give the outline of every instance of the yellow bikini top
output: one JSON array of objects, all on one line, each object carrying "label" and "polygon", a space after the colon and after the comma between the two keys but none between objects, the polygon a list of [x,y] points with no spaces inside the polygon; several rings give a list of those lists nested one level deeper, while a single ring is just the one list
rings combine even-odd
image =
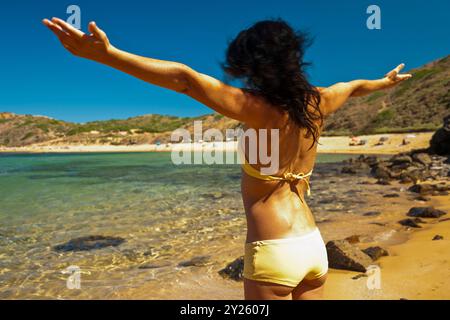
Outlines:
[{"label": "yellow bikini top", "polygon": [[256,169],[248,163],[244,155],[244,163],[242,164],[242,168],[248,175],[257,179],[268,181],[289,181],[287,182],[301,181],[301,180],[305,181],[307,188],[307,194],[309,197],[311,193],[310,190],[310,186],[309,182],[307,178],[312,175],[313,170],[306,174],[302,173],[301,172],[297,174],[291,173],[285,173],[281,176],[264,175],[260,173],[260,171]]}]

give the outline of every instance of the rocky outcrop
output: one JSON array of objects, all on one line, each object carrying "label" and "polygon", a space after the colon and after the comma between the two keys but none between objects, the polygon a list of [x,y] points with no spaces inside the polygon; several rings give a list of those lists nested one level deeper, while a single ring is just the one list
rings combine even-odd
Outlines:
[{"label": "rocky outcrop", "polygon": [[329,267],[337,269],[341,269],[360,272],[366,272],[366,269],[372,262],[371,258],[360,250],[359,248],[351,244],[346,240],[337,240],[333,241],[329,241],[326,245],[329,263]]},{"label": "rocky outcrop", "polygon": [[231,279],[236,281],[240,281],[243,280],[244,259],[243,255],[232,262],[227,265],[224,269],[222,269],[218,272],[222,277]]},{"label": "rocky outcrop", "polygon": [[89,236],[73,239],[63,244],[57,245],[52,248],[58,252],[81,251],[86,251],[105,248],[106,247],[115,247],[125,242],[125,239],[118,237],[114,237],[98,235]]},{"label": "rocky outcrop", "polygon": [[422,187],[422,185],[428,185],[425,181],[431,182],[446,179],[450,176],[450,161],[444,156],[433,154],[427,149],[423,150],[414,150],[410,152],[399,154],[387,159],[380,159],[375,156],[366,156],[362,155],[357,158],[351,159],[344,161],[344,166],[341,170],[341,173],[353,174],[367,172],[373,177],[377,179],[376,184],[389,185],[391,180],[397,180],[402,183],[412,183],[420,187],[412,187],[411,191],[423,194],[436,195],[447,195],[450,188],[449,184],[444,184],[433,187],[426,186]]},{"label": "rocky outcrop", "polygon": [[430,144],[430,152],[434,154],[441,155],[450,155],[450,114],[443,119],[443,127],[437,130],[432,137]]}]

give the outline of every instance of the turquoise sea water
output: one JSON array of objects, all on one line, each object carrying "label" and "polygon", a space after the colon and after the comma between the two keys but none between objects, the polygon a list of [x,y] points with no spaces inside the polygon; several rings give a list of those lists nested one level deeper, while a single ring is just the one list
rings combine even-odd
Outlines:
[{"label": "turquoise sea water", "polygon": [[[176,271],[176,264],[190,257],[205,253],[202,244],[209,242],[208,250],[221,252],[224,239],[232,239],[245,232],[245,221],[240,196],[240,169],[238,165],[173,165],[169,153],[114,154],[0,155],[0,298],[104,298],[113,297],[116,290],[126,287],[137,286],[149,281],[163,281]],[[119,236],[127,240],[123,245],[98,250],[78,252],[57,252],[52,248],[71,239],[91,235]],[[71,265],[77,265],[83,270],[84,290],[80,292],[66,290],[64,269]],[[349,158],[349,155],[318,155],[318,163],[334,162]],[[156,263],[166,267],[156,268],[150,272],[141,266]]]}]

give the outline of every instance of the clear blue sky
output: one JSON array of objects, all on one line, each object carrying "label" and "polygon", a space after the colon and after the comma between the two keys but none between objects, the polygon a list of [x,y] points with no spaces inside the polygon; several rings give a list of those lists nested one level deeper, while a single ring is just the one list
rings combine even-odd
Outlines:
[{"label": "clear blue sky", "polygon": [[[450,53],[450,0],[352,0],[342,1],[320,0],[271,1],[259,0],[197,1],[163,0],[108,0],[40,1],[22,0],[3,2],[0,14],[0,111],[46,115],[60,119],[79,122],[104,119],[121,118],[151,113],[192,116],[210,113],[209,109],[187,97],[145,83],[93,62],[73,57],[62,48],[54,37],[41,23],[42,18],[56,16],[67,19],[66,9],[69,4],[81,6],[83,28],[91,20],[95,20],[108,34],[112,43],[121,49],[156,58],[182,62],[204,73],[223,79],[223,74],[219,65],[223,60],[227,42],[242,29],[261,19],[280,16],[296,28],[308,29],[316,38],[306,57],[314,64],[309,70],[311,81],[316,85],[326,86],[335,82],[361,78],[377,78],[402,61],[410,68],[417,67]],[[368,30],[366,26],[366,8],[372,4],[380,5],[382,12],[382,30]]]}]

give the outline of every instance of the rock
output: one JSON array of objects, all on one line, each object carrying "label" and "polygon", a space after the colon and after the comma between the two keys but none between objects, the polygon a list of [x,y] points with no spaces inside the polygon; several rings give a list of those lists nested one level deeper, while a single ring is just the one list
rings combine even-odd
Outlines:
[{"label": "rock", "polygon": [[422,195],[427,195],[431,194],[434,189],[433,189],[432,185],[428,184],[415,184],[408,189],[411,193],[412,192],[418,193]]},{"label": "rock", "polygon": [[129,249],[127,249],[120,252],[129,260],[132,261],[137,261],[139,258],[139,254],[135,252],[136,251]]},{"label": "rock", "polygon": [[240,281],[243,280],[244,259],[243,255],[232,262],[230,263],[223,269],[218,272],[221,276],[225,278],[229,278],[236,281]]},{"label": "rock", "polygon": [[351,278],[354,280],[356,280],[364,277],[368,277],[368,275],[364,273],[363,274],[359,274]]},{"label": "rock", "polygon": [[414,184],[420,181],[421,180],[423,175],[421,171],[414,169],[416,170],[408,170],[400,173],[399,178],[401,183],[414,183]]},{"label": "rock", "polygon": [[365,213],[364,212],[363,216],[377,216],[381,214],[381,212],[379,211],[370,211]]},{"label": "rock", "polygon": [[382,196],[385,198],[395,198],[400,197],[400,195],[396,193],[392,193],[390,194],[386,194]]},{"label": "rock", "polygon": [[419,196],[415,198],[415,200],[420,201],[426,201],[424,202],[429,201],[431,200],[431,198],[424,196]]},{"label": "rock", "polygon": [[442,240],[445,238],[443,236],[439,235],[435,235],[432,240],[434,241],[438,240]]},{"label": "rock", "polygon": [[370,247],[363,250],[361,250],[373,259],[371,260],[375,261],[379,259],[380,257],[389,255],[388,251],[378,246],[373,246],[375,247]]},{"label": "rock", "polygon": [[378,179],[381,180],[388,180],[390,179],[392,174],[390,170],[388,168],[381,165],[377,165],[372,168],[370,172],[373,177]]},{"label": "rock", "polygon": [[200,267],[209,264],[211,256],[207,255],[203,255],[205,256],[196,256],[189,260],[181,262],[178,265],[178,267],[186,267],[193,266]]},{"label": "rock", "polygon": [[383,185],[388,185],[392,184],[387,180],[383,179],[378,179],[376,182],[376,184]]},{"label": "rock", "polygon": [[[392,165],[390,168],[391,172],[395,172],[394,173],[395,176],[399,176],[403,170],[413,170],[413,167],[411,167],[412,164],[408,162],[403,162],[403,163]],[[391,175],[392,178],[392,173]]]},{"label": "rock", "polygon": [[386,223],[374,222],[372,222],[368,223],[371,224],[379,226],[386,226]]},{"label": "rock", "polygon": [[215,200],[217,200],[221,199],[225,197],[225,194],[221,192],[214,192],[210,193],[206,193],[199,195],[203,198]]},{"label": "rock", "polygon": [[367,156],[364,161],[371,167],[377,165],[379,162],[379,160],[377,156]]},{"label": "rock", "polygon": [[416,153],[412,155],[412,158],[416,161],[426,166],[430,165],[432,163],[432,159],[431,158],[427,153]]},{"label": "rock", "polygon": [[407,214],[407,216],[413,217],[432,218],[438,218],[444,215],[446,215],[446,212],[436,209],[433,207],[412,207]]},{"label": "rock", "polygon": [[431,139],[430,144],[430,151],[432,154],[445,155],[450,155],[450,115],[447,115],[443,120],[444,123],[442,128],[438,129],[434,134]]},{"label": "rock", "polygon": [[115,247],[125,242],[125,239],[118,237],[103,236],[99,235],[95,235],[93,236],[89,236],[73,239],[63,244],[57,245],[53,247],[54,250],[59,252],[80,251],[86,251],[108,247]]},{"label": "rock", "polygon": [[391,158],[390,160],[394,165],[397,164],[402,164],[406,163],[408,164],[412,163],[412,158],[410,156],[406,155],[403,155],[399,154],[401,155],[396,155]]},{"label": "rock", "polygon": [[360,242],[360,236],[358,235],[354,235],[350,236],[344,239],[346,240],[351,244],[355,244]]},{"label": "rock", "polygon": [[328,255],[329,265],[331,268],[362,272],[366,272],[366,269],[372,262],[370,258],[355,246],[351,244],[346,240],[337,240],[333,241],[329,241],[326,245]]},{"label": "rock", "polygon": [[149,264],[144,264],[139,266],[138,269],[155,269],[160,268],[167,267],[171,265],[170,263],[147,263]]},{"label": "rock", "polygon": [[415,219],[406,218],[408,219],[405,219],[398,221],[398,223],[404,226],[416,228],[421,228],[421,226],[417,224],[422,222],[423,221],[417,218]]},{"label": "rock", "polygon": [[356,174],[357,172],[355,168],[346,166],[347,167],[343,167],[341,170],[341,173],[346,174]]}]

